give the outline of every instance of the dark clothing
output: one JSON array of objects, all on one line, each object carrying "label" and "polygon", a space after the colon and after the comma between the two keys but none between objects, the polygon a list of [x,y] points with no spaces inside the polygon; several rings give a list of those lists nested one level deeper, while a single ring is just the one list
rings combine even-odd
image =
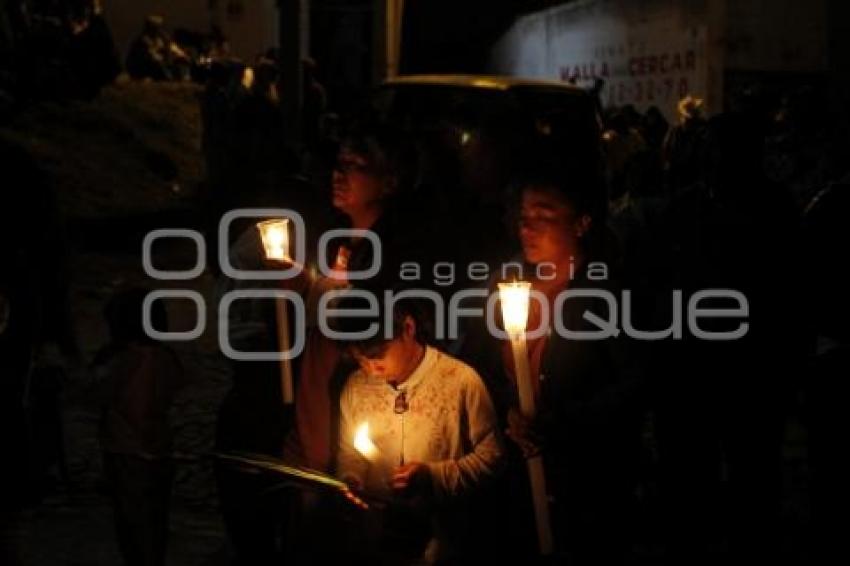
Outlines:
[{"label": "dark clothing", "polygon": [[[280,458],[290,415],[285,413],[282,401],[279,362],[234,362],[234,382],[220,409],[217,427],[217,439],[216,444],[218,449],[260,453]],[[272,345],[266,351],[272,351],[277,347]]]},{"label": "dark clothing", "polygon": [[703,171],[703,162],[706,143],[706,120],[698,118],[694,118],[669,130],[665,139],[662,153],[667,169],[667,185],[673,193],[691,185],[699,180]]},{"label": "dark clothing", "polygon": [[175,395],[182,383],[182,366],[173,351],[157,343],[134,341],[127,344],[115,344],[103,350],[96,360],[106,373],[103,383],[104,408],[100,436],[104,459],[105,474],[112,494],[118,543],[127,566],[151,566],[164,564],[169,525],[169,505],[174,475],[174,466],[171,455],[173,437],[169,420],[169,412]]},{"label": "dark clothing", "polygon": [[170,39],[161,35],[144,33],[132,42],[129,49],[126,62],[126,68],[129,75],[135,79],[150,79],[158,81],[164,81],[174,79],[174,74],[170,61]]},{"label": "dark clothing", "polygon": [[[255,187],[263,175],[275,174],[281,176],[297,173],[299,164],[286,140],[286,127],[279,103],[262,92],[251,91],[235,102],[233,108],[231,140],[232,161],[239,169],[239,182],[244,186]],[[234,190],[240,187],[230,187]]]},{"label": "dark clothing", "polygon": [[105,401],[101,432],[101,442],[103,449],[107,452],[153,458],[167,457],[171,454],[173,436],[170,425],[169,414],[174,396],[182,384],[182,367],[174,353],[161,345],[135,342],[119,348],[103,363],[107,374],[103,384]]},{"label": "dark clothing", "polygon": [[[567,339],[554,332],[548,338],[541,363],[540,387],[535,428],[541,439],[548,492],[553,497],[552,522],[557,551],[582,563],[604,561],[601,552],[614,560],[625,548],[624,522],[634,481],[633,473],[639,442],[639,400],[641,373],[631,345],[625,336],[592,341]],[[461,356],[483,376],[494,399],[502,425],[507,427],[507,410],[518,405],[516,386],[505,369],[499,342],[479,326],[467,337]],[[515,449],[511,474],[505,479],[504,494],[510,494],[515,504],[526,506],[501,516],[521,517],[503,540],[517,540],[522,534],[529,535],[528,523],[533,523],[527,486],[527,473],[519,453]],[[578,297],[564,301],[563,314],[564,326],[572,331],[590,331],[598,329],[582,317],[586,310],[608,321],[607,307],[601,299]],[[569,289],[605,288],[619,298],[611,281],[589,281],[581,269]],[[535,545],[526,539],[510,551],[522,553]]]},{"label": "dark clothing", "polygon": [[848,426],[845,397],[841,392],[844,388],[842,383],[850,371],[850,346],[835,344],[824,344],[825,350],[812,361],[809,381],[806,388],[808,409],[806,413],[810,442],[811,489],[815,538],[814,545],[816,563],[827,563],[848,554],[845,541],[847,522],[845,518],[846,505],[850,498],[847,481],[849,471],[846,437]]},{"label": "dark clothing", "polygon": [[71,38],[69,58],[79,84],[80,93],[83,97],[90,98],[96,96],[101,88],[113,82],[120,72],[121,68],[115,44],[110,30],[104,18],[99,15],[93,15],[85,29]]},{"label": "dark clothing", "polygon": [[132,455],[104,453],[104,469],[113,500],[117,538],[124,561],[127,566],[162,566],[165,562],[166,547],[169,525],[169,508],[174,472],[174,463],[169,459],[147,459]]},{"label": "dark clothing", "polygon": [[215,471],[220,507],[228,538],[233,548],[235,556],[234,565],[243,566],[268,566],[282,563],[280,538],[287,530],[287,520],[290,514],[288,494],[281,487],[279,478],[271,475],[253,473],[238,469],[224,463],[216,462]]},{"label": "dark clothing", "polygon": [[[282,401],[279,362],[234,362],[233,384],[220,409],[216,432],[216,449],[222,451],[237,451],[264,454],[279,458],[282,454],[284,441],[292,414],[285,410]],[[287,505],[280,497],[280,492],[273,489],[279,482],[278,478],[237,469],[225,463],[216,463],[215,468],[217,487],[221,511],[227,533],[235,554],[235,564],[248,566],[273,564],[279,561],[278,535],[283,529],[288,511]],[[276,346],[258,346],[259,349],[270,351]]]},{"label": "dark clothing", "polygon": [[311,148],[315,146],[319,140],[321,132],[321,120],[327,108],[327,95],[324,87],[315,78],[305,78],[305,85],[303,96],[302,140],[307,147]]},{"label": "dark clothing", "polygon": [[[760,560],[779,547],[777,526],[781,475],[781,449],[787,378],[801,375],[802,329],[799,306],[800,288],[798,219],[780,189],[757,177],[745,177],[743,170],[717,166],[714,177],[721,182],[710,189],[697,186],[680,194],[674,201],[659,242],[667,242],[668,255],[656,264],[669,267],[669,281],[655,284],[665,301],[658,310],[658,322],[666,326],[670,320],[670,294],[673,289],[681,289],[686,298],[703,289],[735,289],[746,297],[748,308],[746,317],[699,321],[700,329],[714,332],[735,330],[746,318],[747,332],[742,338],[730,341],[700,340],[688,331],[682,340],[661,343],[652,373],[661,481],[673,563],[711,561],[707,550],[726,539],[731,553],[746,560],[758,556]],[[729,308],[729,301],[714,299],[701,302],[700,307]]]}]

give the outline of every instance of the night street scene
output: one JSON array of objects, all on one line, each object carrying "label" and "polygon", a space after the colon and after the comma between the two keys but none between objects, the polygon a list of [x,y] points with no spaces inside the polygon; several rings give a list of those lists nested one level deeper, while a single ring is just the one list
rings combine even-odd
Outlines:
[{"label": "night street scene", "polygon": [[819,565],[850,563],[848,416],[841,383],[850,376],[847,228],[850,206],[850,1],[831,0],[0,0],[0,566],[536,565],[601,566]]}]

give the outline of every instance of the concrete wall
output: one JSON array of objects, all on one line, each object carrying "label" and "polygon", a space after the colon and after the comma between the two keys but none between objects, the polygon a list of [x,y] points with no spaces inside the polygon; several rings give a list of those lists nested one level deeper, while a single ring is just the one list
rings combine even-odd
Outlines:
[{"label": "concrete wall", "polygon": [[705,99],[709,112],[722,110],[724,76],[727,70],[782,72],[821,71],[826,66],[826,0],[613,0],[581,0],[521,17],[492,49],[491,71],[502,74],[572,80],[581,86],[592,86],[595,77],[604,78],[603,104],[634,104],[640,111],[656,104],[669,119],[674,118],[676,101],[685,94],[697,94]]},{"label": "concrete wall", "polygon": [[230,40],[233,55],[250,61],[258,54],[279,43],[279,19],[275,0],[103,0],[105,13],[122,55],[126,55],[127,48],[140,31],[147,14],[158,14],[164,16],[169,30],[181,27],[197,31],[209,31],[212,22],[218,23]]},{"label": "concrete wall", "polygon": [[494,72],[501,74],[554,78],[573,81],[580,86],[591,87],[596,77],[604,79],[603,101],[605,105],[633,104],[642,110],[656,104],[669,118],[674,116],[676,100],[689,93],[698,93],[707,98],[714,98],[709,82],[711,53],[709,25],[715,11],[705,2],[681,2],[673,0],[630,1],[626,0],[585,0],[522,17],[494,48],[491,63]]}]

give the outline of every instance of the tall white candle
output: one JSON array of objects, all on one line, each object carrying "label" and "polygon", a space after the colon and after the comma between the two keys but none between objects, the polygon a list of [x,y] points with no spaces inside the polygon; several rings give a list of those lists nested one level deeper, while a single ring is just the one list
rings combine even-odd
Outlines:
[{"label": "tall white candle", "polygon": [[[521,414],[530,418],[536,413],[533,385],[531,381],[526,336],[530,299],[531,283],[519,281],[510,283],[502,283],[498,286],[504,326],[511,342]],[[530,480],[538,537],[539,550],[542,555],[550,555],[553,551],[553,547],[544,469],[542,457],[538,455],[526,460]]]}]

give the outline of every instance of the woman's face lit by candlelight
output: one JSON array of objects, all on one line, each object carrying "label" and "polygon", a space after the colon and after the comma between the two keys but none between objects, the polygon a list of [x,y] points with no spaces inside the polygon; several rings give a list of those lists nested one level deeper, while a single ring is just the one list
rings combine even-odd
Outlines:
[{"label": "woman's face lit by candlelight", "polygon": [[380,206],[386,192],[386,185],[387,181],[373,161],[367,156],[344,147],[340,152],[333,172],[332,185],[332,203],[334,207],[349,216],[353,216],[373,208]]},{"label": "woman's face lit by candlelight", "polygon": [[590,227],[591,220],[588,215],[579,215],[572,204],[559,194],[555,187],[530,186],[523,189],[518,227],[524,258],[528,263],[535,264],[550,262],[561,266],[580,254],[580,240]]}]

